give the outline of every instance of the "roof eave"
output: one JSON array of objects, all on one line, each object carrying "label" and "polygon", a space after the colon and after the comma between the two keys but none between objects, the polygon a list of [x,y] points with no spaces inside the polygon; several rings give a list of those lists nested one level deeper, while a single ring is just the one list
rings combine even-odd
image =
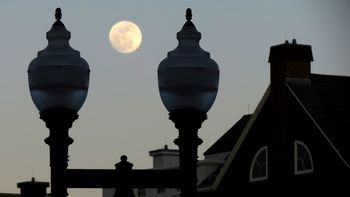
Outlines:
[{"label": "roof eave", "polygon": [[224,176],[229,168],[235,157],[237,153],[254,123],[260,113],[262,109],[269,97],[270,93],[270,87],[268,87],[263,97],[260,101],[253,114],[251,118],[250,118],[243,131],[236,143],[228,158],[218,175],[212,186],[212,190],[216,190],[220,184]]}]

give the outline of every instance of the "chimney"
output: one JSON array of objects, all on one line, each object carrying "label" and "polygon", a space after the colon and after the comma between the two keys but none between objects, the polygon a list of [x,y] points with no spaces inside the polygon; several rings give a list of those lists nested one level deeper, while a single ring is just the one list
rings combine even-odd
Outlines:
[{"label": "chimney", "polygon": [[293,167],[293,147],[290,143],[292,139],[287,127],[288,119],[288,108],[287,97],[288,91],[286,87],[286,78],[292,78],[304,81],[309,81],[311,76],[310,67],[311,61],[313,61],[311,46],[298,44],[294,38],[292,43],[286,42],[282,44],[271,47],[269,58],[271,79],[270,88],[271,118],[271,132],[268,157],[269,163],[269,177],[271,184],[271,196],[284,196],[288,197],[293,189],[291,186]]},{"label": "chimney", "polygon": [[46,197],[47,195],[46,190],[48,186],[49,188],[49,183],[47,182],[37,182],[34,177],[31,181],[23,182],[21,182],[17,184],[17,187],[20,188],[20,197]]},{"label": "chimney", "polygon": [[175,149],[169,149],[167,145],[165,145],[164,148],[150,151],[149,154],[149,155],[153,157],[153,168],[159,168],[157,169],[167,168],[171,168],[178,167],[179,165],[179,150]]},{"label": "chimney", "polygon": [[275,82],[279,83],[284,82],[286,77],[291,78],[297,78],[309,80],[311,75],[311,70],[310,66],[313,59],[312,51],[310,45],[297,44],[296,39],[293,39],[291,44],[287,40],[283,44],[272,46],[270,49],[269,60],[268,60],[271,65],[270,69],[271,77],[271,84],[272,86]]}]

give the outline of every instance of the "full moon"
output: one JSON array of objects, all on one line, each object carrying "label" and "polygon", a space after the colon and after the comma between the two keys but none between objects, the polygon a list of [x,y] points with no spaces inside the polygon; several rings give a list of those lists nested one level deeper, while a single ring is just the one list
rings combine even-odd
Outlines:
[{"label": "full moon", "polygon": [[127,53],[131,53],[137,50],[141,44],[142,40],[142,34],[138,26],[134,23],[130,21],[120,21],[115,24],[114,24],[110,30],[109,35],[109,41],[112,47],[119,52],[127,54]]}]

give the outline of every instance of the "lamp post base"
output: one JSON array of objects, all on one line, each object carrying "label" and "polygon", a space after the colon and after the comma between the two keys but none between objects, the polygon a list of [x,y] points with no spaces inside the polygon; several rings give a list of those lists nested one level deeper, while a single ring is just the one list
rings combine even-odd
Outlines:
[{"label": "lamp post base", "polygon": [[68,196],[66,182],[65,183],[68,164],[68,149],[69,145],[73,143],[74,140],[68,135],[68,130],[71,128],[72,124],[78,117],[77,113],[75,111],[64,109],[57,109],[53,110],[48,110],[40,113],[40,118],[46,123],[46,127],[50,130],[50,134],[48,138],[45,139],[45,143],[49,145],[50,149],[50,156],[51,178],[51,197],[64,197]]},{"label": "lamp post base", "polygon": [[181,188],[181,197],[195,197],[197,193],[197,168],[198,146],[203,142],[198,136],[198,131],[201,127],[202,123],[207,117],[206,113],[196,110],[177,110],[169,114],[169,119],[175,123],[175,127],[179,130],[179,137],[173,141],[174,143],[179,146],[180,160]]}]

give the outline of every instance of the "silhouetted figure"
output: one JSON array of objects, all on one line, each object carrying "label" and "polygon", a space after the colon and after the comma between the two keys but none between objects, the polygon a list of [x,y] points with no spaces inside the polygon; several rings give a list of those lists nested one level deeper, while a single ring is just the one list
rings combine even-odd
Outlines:
[{"label": "silhouetted figure", "polygon": [[120,178],[119,180],[122,180],[118,186],[116,187],[114,197],[134,197],[133,191],[131,185],[131,176],[133,164],[127,161],[127,156],[123,155],[120,158],[121,161],[116,164],[115,163],[116,171],[117,173]]}]

